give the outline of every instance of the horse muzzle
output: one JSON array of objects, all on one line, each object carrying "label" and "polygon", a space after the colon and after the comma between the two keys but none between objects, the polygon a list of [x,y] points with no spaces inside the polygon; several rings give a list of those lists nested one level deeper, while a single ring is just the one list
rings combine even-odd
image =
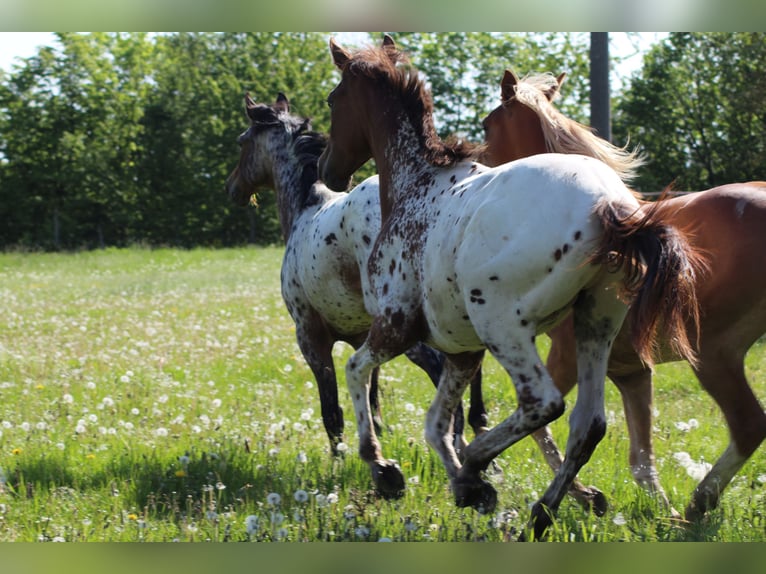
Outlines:
[{"label": "horse muzzle", "polygon": [[338,175],[329,165],[328,154],[323,153],[318,160],[318,173],[319,177],[325,184],[329,188],[334,191],[346,191],[349,187],[351,183],[351,175],[344,177]]}]

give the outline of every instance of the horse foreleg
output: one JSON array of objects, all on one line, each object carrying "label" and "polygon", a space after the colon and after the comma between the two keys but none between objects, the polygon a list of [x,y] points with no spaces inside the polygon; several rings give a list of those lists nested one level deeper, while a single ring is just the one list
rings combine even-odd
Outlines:
[{"label": "horse foreleg", "polygon": [[369,397],[374,428],[377,434],[378,433],[382,432],[383,425],[382,421],[381,410],[379,402],[379,368],[377,367],[371,370],[370,378]]},{"label": "horse foreleg", "polygon": [[482,370],[479,368],[472,379],[470,385],[470,403],[468,419],[471,426],[476,436],[480,435],[488,430],[489,421],[483,398],[482,385]]},{"label": "horse foreleg", "polygon": [[671,506],[666,494],[660,483],[654,455],[651,433],[652,425],[652,378],[651,369],[643,368],[639,371],[628,375],[612,376],[613,381],[621,393],[630,441],[629,464],[635,481],[643,488],[651,494],[658,497],[675,518],[680,518],[680,514]]},{"label": "horse foreleg", "polygon": [[[406,352],[408,359],[425,371],[437,389],[442,374],[445,360],[444,355],[422,343],[418,343]],[[464,436],[465,420],[463,404],[461,399],[455,407],[454,413],[453,432],[454,449],[460,454],[467,444]]]},{"label": "horse foreleg", "polygon": [[324,327],[321,318],[309,316],[306,321],[296,321],[296,333],[298,345],[305,359],[315,378],[318,388],[323,425],[329,438],[332,455],[338,455],[337,446],[343,440],[343,429],[344,425],[343,412],[339,404],[338,395],[336,373],[332,356],[332,348],[335,341]]},{"label": "horse foreleg", "polygon": [[369,397],[370,381],[371,372],[381,363],[389,358],[382,359],[371,352],[369,345],[365,343],[351,356],[346,365],[346,379],[356,418],[359,443],[359,454],[361,458],[370,468],[377,491],[386,498],[395,498],[401,496],[405,487],[404,478],[398,465],[395,461],[384,459],[382,453],[380,445],[375,432]]},{"label": "horse foreleg", "polygon": [[[748,384],[744,370],[744,354],[729,352],[719,349],[717,353],[712,353],[710,348],[702,345],[699,356],[704,360],[695,371],[702,385],[718,404],[724,415],[730,431],[731,442],[713,467],[696,488],[685,511],[686,520],[695,521],[701,518],[705,512],[717,506],[721,493],[735,475],[766,437],[766,414]],[[709,355],[717,359],[704,361]]]},{"label": "horse foreleg", "polygon": [[[436,396],[429,408],[426,419],[426,440],[439,455],[454,486],[461,464],[452,438],[453,434],[453,413],[468,385],[481,365],[482,353],[464,353],[457,355],[451,355],[446,358],[437,390]],[[464,501],[463,506],[470,504],[484,504],[494,506],[496,495],[493,488],[484,489],[478,500]],[[461,504],[460,495],[456,490],[456,497]]]}]

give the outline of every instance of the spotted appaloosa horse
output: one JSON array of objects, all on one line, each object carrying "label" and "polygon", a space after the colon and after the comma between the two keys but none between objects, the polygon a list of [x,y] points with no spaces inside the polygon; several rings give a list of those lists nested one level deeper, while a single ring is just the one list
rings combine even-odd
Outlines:
[{"label": "spotted appaloosa horse", "polygon": [[[657,211],[671,224],[690,231],[690,244],[707,255],[710,273],[698,277],[696,289],[700,311],[699,339],[693,339],[698,360],[692,367],[701,384],[721,408],[730,432],[730,444],[694,492],[685,512],[686,520],[695,520],[717,505],[721,492],[766,437],[766,414],[751,389],[745,375],[744,358],[749,348],[766,330],[766,267],[752,259],[766,250],[766,181],[725,185],[667,200],[656,206]],[[487,161],[496,164],[547,152],[578,153],[599,157],[611,165],[627,180],[638,165],[636,153],[614,146],[594,135],[590,129],[564,116],[552,103],[565,76],[534,76],[521,81],[508,69],[502,80],[502,105],[493,110],[484,121]],[[652,368],[640,360],[628,337],[630,325],[627,321],[613,347],[607,373],[621,391],[630,438],[630,466],[637,482],[669,503],[660,483],[651,439],[652,417]],[[577,366],[574,360],[575,334],[572,317],[548,332],[552,341],[547,366],[558,388],[564,393],[570,391],[577,381]],[[561,456],[547,428],[542,428],[534,435],[554,470],[561,464]],[[660,343],[659,363],[681,359],[665,338]],[[574,495],[587,504],[593,499],[595,491],[575,482]]]},{"label": "spotted appaloosa horse", "polygon": [[[331,124],[329,143],[319,160],[319,176],[333,189],[346,189],[353,172],[372,156],[378,165],[383,225],[368,262],[370,298],[376,311],[367,339],[346,364],[346,377],[357,417],[360,457],[369,464],[377,490],[396,495],[405,483],[400,469],[383,457],[366,398],[370,371],[422,340],[447,354],[438,390],[426,418],[426,438],[443,460],[457,504],[493,510],[497,491],[479,475],[497,455],[527,434],[561,415],[565,404],[536,351],[535,337],[574,310],[580,391],[571,416],[567,455],[551,485],[531,511],[535,537],[542,534],[573,479],[605,432],[603,389],[609,349],[633,300],[634,342],[649,363],[657,318],[676,336],[678,351],[691,358],[683,320],[697,311],[692,279],[700,263],[681,235],[651,213],[639,218],[634,214],[639,204],[614,171],[599,161],[582,156],[544,155],[491,169],[466,159],[465,150],[444,144],[434,133],[431,98],[415,69],[397,64],[406,59],[387,35],[383,46],[350,53],[331,40],[332,57],[343,76],[330,94]],[[450,415],[479,364],[486,347],[511,376],[518,398],[518,409],[499,425],[474,439],[465,449],[462,466],[450,441]]]},{"label": "spotted appaloosa horse", "polygon": [[[372,319],[366,309],[362,293],[367,281],[366,274],[362,272],[380,228],[380,207],[377,175],[369,178],[350,193],[336,193],[317,182],[317,161],[326,144],[326,137],[310,130],[310,120],[291,115],[287,98],[280,93],[273,105],[258,104],[247,95],[245,104],[250,126],[239,138],[241,149],[239,163],[227,180],[226,188],[232,200],[244,206],[259,188],[273,188],[276,192],[280,222],[286,246],[281,275],[282,296],[295,325],[298,345],[317,381],[323,421],[333,452],[342,440],[343,414],[338,402],[337,383],[331,348],[339,340],[357,347],[364,341]],[[406,355],[427,373],[434,384],[438,383],[443,361],[442,355],[418,343]],[[481,432],[487,424],[481,393],[481,376],[478,372],[472,387],[470,419],[475,432]],[[463,411],[460,405],[455,413],[455,437],[462,449]],[[370,391],[371,408],[378,414],[377,370]]]}]

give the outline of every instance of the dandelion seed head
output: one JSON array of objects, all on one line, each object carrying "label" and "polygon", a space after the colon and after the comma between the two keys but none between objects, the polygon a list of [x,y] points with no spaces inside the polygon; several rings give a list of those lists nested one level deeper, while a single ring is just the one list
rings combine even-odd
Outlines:
[{"label": "dandelion seed head", "polygon": [[250,515],[245,518],[245,525],[247,534],[251,535],[258,532],[259,528],[259,517],[256,515]]},{"label": "dandelion seed head", "polygon": [[308,494],[305,490],[299,489],[294,494],[294,498],[296,502],[301,503],[305,503],[308,499]]},{"label": "dandelion seed head", "polygon": [[271,506],[277,506],[280,504],[281,500],[281,496],[277,493],[276,492],[272,492],[267,495],[266,502]]},{"label": "dandelion seed head", "polygon": [[370,529],[365,526],[361,525],[357,527],[356,527],[354,532],[357,538],[361,538],[364,539],[368,537],[370,533]]}]

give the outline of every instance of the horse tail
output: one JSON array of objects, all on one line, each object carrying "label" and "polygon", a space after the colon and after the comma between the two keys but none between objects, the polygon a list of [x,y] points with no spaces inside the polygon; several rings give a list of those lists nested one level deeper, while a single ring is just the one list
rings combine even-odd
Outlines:
[{"label": "horse tail", "polygon": [[665,193],[660,200],[628,213],[622,206],[604,202],[595,210],[604,228],[602,243],[591,261],[605,264],[610,272],[622,271],[625,275],[624,284],[625,298],[632,303],[628,315],[632,327],[631,336],[634,348],[644,363],[651,366],[658,347],[657,330],[661,322],[666,337],[671,343],[672,349],[692,365],[696,365],[696,355],[687,331],[690,319],[697,341],[699,337],[699,311],[695,285],[698,277],[707,268],[703,254],[692,246],[683,233],[666,222],[667,218],[660,210],[665,199]]}]

